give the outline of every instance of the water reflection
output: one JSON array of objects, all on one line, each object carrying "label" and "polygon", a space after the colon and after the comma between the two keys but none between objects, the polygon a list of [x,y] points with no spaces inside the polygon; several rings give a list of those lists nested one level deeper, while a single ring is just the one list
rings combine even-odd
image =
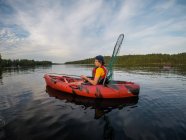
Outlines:
[{"label": "water reflection", "polygon": [[51,66],[36,66],[34,67],[10,67],[0,68],[0,74],[1,78],[7,76],[22,74],[34,73],[35,72],[39,70],[41,71],[42,69],[42,71],[46,69],[47,71],[47,69],[51,69],[53,67]]},{"label": "water reflection", "polygon": [[48,93],[50,97],[54,97],[61,100],[65,100],[68,104],[68,102],[72,103],[76,105],[80,105],[84,106],[84,110],[87,110],[85,109],[90,108],[95,110],[94,117],[95,120],[100,119],[102,116],[105,123],[103,133],[103,138],[108,140],[113,139],[114,139],[114,130],[112,127],[111,122],[109,118],[106,114],[110,112],[115,109],[119,109],[120,110],[124,108],[125,107],[130,106],[135,107],[138,102],[138,97],[133,98],[119,99],[95,99],[89,98],[73,95],[67,94],[69,93],[64,93],[60,91],[58,91],[47,86],[46,88],[46,92]]},{"label": "water reflection", "polygon": [[45,66],[41,66],[27,67],[10,67],[2,68],[2,71],[5,73],[17,72],[20,73],[18,72],[28,71],[35,72],[36,69],[48,69],[52,67],[53,66],[47,66],[49,65]]},{"label": "water reflection", "polygon": [[0,85],[3,85],[3,82],[2,77],[3,79],[2,74],[2,69],[0,67]]},{"label": "water reflection", "polygon": [[[43,75],[50,72],[72,74],[78,75],[83,74],[90,74],[93,66],[65,65],[54,65],[51,67],[39,67],[31,68],[27,67],[23,68],[5,68],[0,71],[0,85],[0,99],[0,139],[73,139],[131,139],[135,140],[142,139],[172,139],[177,140],[186,138],[185,129],[186,131],[186,115],[185,111],[186,107],[185,69],[177,70],[173,68],[166,70],[159,68],[123,68],[115,67],[115,79],[120,80],[126,80],[138,82],[142,89],[138,98],[119,100],[100,100],[81,97],[67,94],[48,88],[46,89]],[[48,93],[46,94],[45,89]]]},{"label": "water reflection", "polygon": [[115,70],[118,71],[123,71],[121,72],[125,71],[129,73],[135,73],[143,75],[158,75],[171,74],[175,74],[179,75],[184,76],[186,75],[186,68],[184,67],[172,67],[168,69],[166,69],[162,67],[130,67],[126,68],[122,67],[115,67]]},{"label": "water reflection", "polygon": [[96,99],[88,98],[80,96],[73,95],[66,93],[64,93],[60,91],[58,91],[47,86],[46,88],[46,92],[48,93],[50,97],[54,97],[61,100],[66,100],[66,102],[70,102],[75,104],[76,105],[83,105],[84,107],[84,109],[86,109],[90,107],[93,109],[95,109],[95,119],[98,119],[114,109],[122,109],[127,106],[132,106],[138,103],[138,97],[133,98],[117,99]]}]

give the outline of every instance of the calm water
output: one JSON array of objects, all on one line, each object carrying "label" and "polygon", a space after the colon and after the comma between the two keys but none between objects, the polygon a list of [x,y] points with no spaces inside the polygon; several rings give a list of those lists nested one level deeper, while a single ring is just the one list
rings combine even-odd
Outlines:
[{"label": "calm water", "polygon": [[157,68],[145,69],[144,68],[130,69],[116,68],[114,76],[115,79],[120,80],[133,81],[140,84],[141,88],[139,98],[130,100],[96,100],[71,96],[62,93],[49,88],[46,89],[45,82],[43,78],[43,74],[50,72],[61,73],[90,75],[91,71],[91,67],[72,65],[57,65],[50,67],[29,68],[15,69],[5,69],[0,72],[0,139],[3,140],[20,140],[51,139],[60,140],[67,139],[94,140],[107,139],[130,140],[186,140],[186,72],[178,69],[165,70]]}]

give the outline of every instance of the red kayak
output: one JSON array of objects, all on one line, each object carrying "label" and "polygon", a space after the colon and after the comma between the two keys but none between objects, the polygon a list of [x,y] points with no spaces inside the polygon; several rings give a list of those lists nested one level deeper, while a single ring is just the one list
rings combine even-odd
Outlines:
[{"label": "red kayak", "polygon": [[48,86],[54,89],[71,94],[73,94],[86,97],[97,98],[119,98],[134,97],[138,96],[140,88],[139,85],[132,82],[120,81],[112,81],[108,83],[110,84],[104,85],[92,85],[88,83],[84,83],[80,85],[75,85],[71,83],[74,82],[82,81],[82,79],[80,78],[75,77],[71,76],[57,75],[49,74],[45,74],[44,76],[47,86]]}]

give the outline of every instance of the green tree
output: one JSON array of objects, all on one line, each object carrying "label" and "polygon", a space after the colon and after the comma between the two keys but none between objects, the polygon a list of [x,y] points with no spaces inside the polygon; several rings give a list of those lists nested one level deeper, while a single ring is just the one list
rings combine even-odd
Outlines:
[{"label": "green tree", "polygon": [[2,62],[1,53],[0,56],[0,68],[2,66]]},{"label": "green tree", "polygon": [[[115,65],[123,66],[127,67],[140,66],[156,66],[161,67],[166,65],[175,66],[180,66],[184,67],[186,66],[185,61],[186,63],[186,53],[181,53],[179,54],[172,54],[174,55],[166,54],[156,54],[138,55],[129,55],[117,56],[116,62]],[[94,60],[94,58],[89,58],[89,59],[73,61],[69,62],[64,63],[66,64],[93,64]],[[108,64],[110,57],[108,56],[104,56],[106,64]]]}]

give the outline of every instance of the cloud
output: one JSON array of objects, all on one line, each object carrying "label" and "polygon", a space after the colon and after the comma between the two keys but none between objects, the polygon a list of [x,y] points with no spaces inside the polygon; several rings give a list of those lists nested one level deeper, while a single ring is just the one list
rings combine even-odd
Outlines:
[{"label": "cloud", "polygon": [[39,1],[35,0],[31,1],[13,0],[9,0],[5,1],[0,1],[0,7],[5,10],[0,10],[0,14],[3,18],[0,19],[0,51],[2,54],[3,58],[23,58],[43,60],[44,59],[51,60],[55,62],[62,62],[92,57],[98,54],[111,55],[114,46],[118,36],[121,33],[125,33],[125,39],[119,55],[128,54],[164,53],[177,53],[186,51],[185,45],[186,29],[186,15],[183,14],[186,12],[186,4],[184,4],[174,0],[161,1],[147,0],[120,0],[112,1],[100,0],[96,1],[90,0],[79,0],[81,1],[69,0],[64,1],[56,0],[57,1],[43,0]]}]

